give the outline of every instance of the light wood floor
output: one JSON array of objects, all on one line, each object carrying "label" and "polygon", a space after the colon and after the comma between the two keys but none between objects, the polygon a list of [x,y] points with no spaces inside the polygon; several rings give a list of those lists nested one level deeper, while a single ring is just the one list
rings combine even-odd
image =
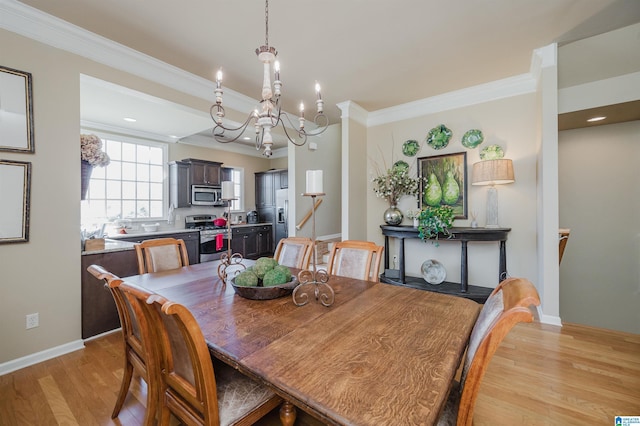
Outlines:
[{"label": "light wood floor", "polygon": [[[498,350],[483,381],[474,417],[475,425],[613,425],[615,415],[640,415],[640,335],[622,333],[569,324],[562,328],[537,324],[521,324],[512,330]],[[120,334],[115,333],[86,343],[86,348],[0,377],[0,425],[140,425],[144,416],[145,383],[135,377],[131,393],[118,419],[111,421],[110,416],[122,374],[122,360]],[[318,425],[313,419],[303,413],[296,425]],[[263,426],[278,424],[276,413],[260,422]]]}]

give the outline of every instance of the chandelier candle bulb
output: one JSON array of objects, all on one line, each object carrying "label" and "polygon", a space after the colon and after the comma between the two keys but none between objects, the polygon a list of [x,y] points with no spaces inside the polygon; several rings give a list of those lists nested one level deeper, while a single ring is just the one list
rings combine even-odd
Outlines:
[{"label": "chandelier candle bulb", "polygon": [[316,194],[323,193],[323,170],[306,170],[306,194]]},{"label": "chandelier candle bulb", "polygon": [[274,64],[274,72],[275,78],[274,76],[275,81],[279,81],[280,79],[280,66],[279,61],[275,61]]},{"label": "chandelier candle bulb", "polygon": [[234,193],[233,182],[231,181],[223,181],[222,184],[222,199],[229,200],[234,198]]},{"label": "chandelier candle bulb", "polygon": [[216,80],[217,88],[221,88],[221,84],[222,78],[223,76],[221,68],[217,73],[216,76]]}]

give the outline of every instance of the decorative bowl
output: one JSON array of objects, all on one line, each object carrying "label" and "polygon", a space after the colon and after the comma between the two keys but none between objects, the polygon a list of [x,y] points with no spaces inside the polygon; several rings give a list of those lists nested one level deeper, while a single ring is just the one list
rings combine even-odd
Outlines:
[{"label": "decorative bowl", "polygon": [[253,300],[268,300],[286,296],[292,293],[294,288],[298,285],[298,281],[296,277],[292,276],[290,281],[287,283],[279,285],[266,287],[256,286],[235,286],[235,278],[230,280],[236,294],[242,297]]},{"label": "decorative bowl", "polygon": [[424,261],[421,267],[421,272],[423,277],[427,283],[434,285],[440,284],[445,280],[446,276],[446,270],[442,264],[438,261],[434,259],[429,259]]}]

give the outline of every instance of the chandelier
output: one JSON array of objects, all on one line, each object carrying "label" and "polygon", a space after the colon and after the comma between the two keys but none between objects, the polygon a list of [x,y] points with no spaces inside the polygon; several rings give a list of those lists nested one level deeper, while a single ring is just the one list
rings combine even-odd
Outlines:
[{"label": "chandelier", "polygon": [[[305,129],[304,104],[300,104],[300,114],[295,125],[281,105],[281,92],[280,69],[279,62],[275,60],[278,52],[273,46],[269,46],[268,31],[268,0],[265,0],[265,44],[256,49],[258,60],[263,63],[263,84],[260,104],[239,127],[230,127],[222,122],[225,112],[222,102],[222,69],[216,73],[216,87],[215,91],[216,103],[211,106],[210,111],[211,118],[216,124],[212,132],[215,139],[221,143],[234,142],[240,138],[252,121],[255,129],[255,142],[256,150],[264,149],[263,155],[269,158],[272,154],[273,140],[271,130],[280,124],[289,142],[297,146],[305,145],[308,136],[316,136],[324,132],[328,125],[328,119],[323,112],[323,103],[319,83],[315,84],[317,112],[314,117],[313,121],[316,126],[314,130],[309,131]],[[271,83],[272,66],[274,78],[273,85]]]}]

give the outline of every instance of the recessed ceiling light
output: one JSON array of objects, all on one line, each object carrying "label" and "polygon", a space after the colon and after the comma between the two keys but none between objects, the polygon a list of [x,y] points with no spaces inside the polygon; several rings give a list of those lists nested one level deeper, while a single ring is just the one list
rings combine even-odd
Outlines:
[{"label": "recessed ceiling light", "polygon": [[169,135],[170,138],[177,139],[180,137],[176,135]]},{"label": "recessed ceiling light", "polygon": [[128,122],[136,122],[137,120],[133,118],[127,117],[125,117],[124,120]]},{"label": "recessed ceiling light", "polygon": [[595,122],[603,120],[607,118],[606,116],[597,116],[599,117],[594,117],[587,120],[589,122]]},{"label": "recessed ceiling light", "polygon": [[246,141],[253,139],[250,137],[245,136],[244,138],[243,136],[243,140],[248,140]]}]

